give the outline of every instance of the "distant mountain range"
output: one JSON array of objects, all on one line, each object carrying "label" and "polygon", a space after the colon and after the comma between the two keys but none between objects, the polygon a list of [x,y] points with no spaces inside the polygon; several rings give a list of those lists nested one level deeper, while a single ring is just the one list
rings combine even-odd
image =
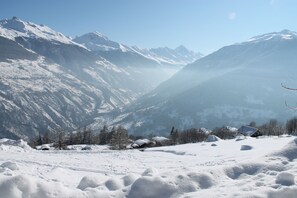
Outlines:
[{"label": "distant mountain range", "polygon": [[153,49],[149,50],[131,47],[112,41],[97,32],[88,34],[72,39],[44,25],[39,25],[29,22],[25,22],[15,17],[0,21],[0,66],[1,70],[0,77],[0,137],[8,137],[12,138],[23,137],[28,137],[51,130],[64,130],[68,131],[91,124],[95,117],[99,117],[129,104],[167,79],[183,66],[202,56],[201,54],[190,51],[183,47],[173,50],[166,48]]},{"label": "distant mountain range", "polygon": [[287,101],[294,106],[297,99],[295,94],[285,89],[280,85],[283,83],[290,87],[296,87],[297,65],[297,33],[289,30],[282,30],[284,31],[270,33],[254,37],[245,42],[239,43],[224,47],[213,53],[200,59],[193,63],[186,66],[171,78],[163,83],[151,92],[123,110],[118,118],[114,119],[113,125],[121,124],[126,126],[132,132],[136,134],[168,134],[172,126],[174,126],[179,129],[184,129],[194,127],[205,127],[210,128],[219,127],[224,125],[239,126],[254,121],[259,124],[272,119],[277,119],[284,122],[296,114],[285,106],[285,102]]},{"label": "distant mountain range", "polygon": [[[83,45],[89,49],[103,56],[107,59],[111,58],[111,61],[115,61],[112,56],[129,56],[136,57],[144,59],[144,58],[165,65],[185,65],[193,62],[204,56],[200,53],[196,53],[192,51],[188,50],[188,49],[181,45],[175,49],[171,49],[166,47],[161,48],[145,49],[138,48],[137,46],[129,47],[123,44],[118,43],[110,40],[105,36],[98,32],[91,32],[93,33],[88,33],[79,37],[77,37],[72,41],[74,41]],[[123,62],[119,62],[119,64],[123,64]],[[133,62],[128,64],[136,64]]]},{"label": "distant mountain range", "polygon": [[296,113],[286,109],[285,102],[295,105],[296,95],[282,87],[281,84],[291,87],[297,87],[295,81],[297,74],[297,32],[286,30],[266,34],[254,37],[244,42],[226,46],[205,57],[180,46],[175,49],[164,48],[148,49],[141,49],[135,46],[129,46],[110,40],[105,36],[97,32],[89,33],[72,39],[44,25],[39,25],[14,18],[0,21],[0,137],[22,138],[29,137],[51,130],[62,130],[69,131],[86,126],[100,128],[103,124],[116,125],[120,124],[129,129],[130,133],[141,134],[167,134],[172,126],[181,129],[196,127],[203,127],[212,128],[224,125],[238,126],[254,121],[262,123],[272,118],[285,121]]}]

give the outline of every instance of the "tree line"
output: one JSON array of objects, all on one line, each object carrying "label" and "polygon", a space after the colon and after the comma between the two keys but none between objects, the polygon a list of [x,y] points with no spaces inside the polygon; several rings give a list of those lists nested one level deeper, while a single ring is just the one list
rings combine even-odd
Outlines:
[{"label": "tree line", "polygon": [[52,143],[55,148],[62,149],[66,149],[68,145],[73,145],[86,144],[90,145],[92,144],[103,145],[110,144],[112,149],[124,149],[129,141],[128,134],[128,130],[121,126],[109,128],[105,125],[100,131],[94,131],[89,128],[85,127],[76,131],[67,133],[61,129],[57,129],[53,131],[48,131],[44,134],[40,134],[29,141],[30,146],[34,147],[45,144],[50,144]]},{"label": "tree line", "polygon": [[222,139],[228,139],[235,138],[237,134],[237,133],[231,130],[227,127],[223,126],[223,127],[216,128],[212,131],[208,132],[204,130],[201,128],[193,128],[180,131],[172,127],[172,129],[170,133],[170,138],[171,140],[173,145],[178,144],[180,144],[193,143],[206,141],[209,135],[214,135]]},{"label": "tree line", "polygon": [[[208,133],[201,129],[193,128],[180,131],[173,126],[170,132],[170,138],[173,144],[179,144],[192,143],[206,141],[209,135],[214,135],[222,139],[231,139],[235,138],[238,134],[238,132],[226,126],[217,127]],[[284,134],[293,135],[297,135],[297,117],[295,117],[285,122],[287,123],[282,123],[276,120],[277,119],[272,119],[265,123],[258,126],[255,121],[250,122],[247,126],[250,126],[259,129],[262,135],[269,136],[279,136]]]},{"label": "tree line", "polygon": [[[54,147],[61,149],[66,149],[68,145],[91,144],[104,145],[109,144],[112,149],[125,149],[128,144],[135,140],[145,138],[141,136],[128,135],[128,130],[121,126],[113,127],[111,128],[105,125],[101,130],[94,131],[89,128],[85,127],[74,132],[67,133],[61,129],[60,130],[48,131],[42,135],[42,133],[31,139],[29,143],[33,147],[44,144],[48,144],[53,143]],[[222,139],[230,139],[235,138],[238,134],[238,132],[230,129],[230,127],[222,126],[223,127],[218,127],[209,132],[206,131],[201,128],[192,128],[184,130],[179,130],[173,126],[168,136],[169,140],[170,140],[168,144],[172,145],[190,143],[194,143],[199,142],[206,141],[209,135],[214,135]],[[256,122],[251,122],[247,125],[259,129],[262,135],[271,136],[277,136],[285,134],[293,135],[297,135],[297,116],[287,121],[285,124],[284,124],[274,119],[269,120],[268,122],[257,126]],[[152,134],[150,134],[148,138],[155,136]]]}]

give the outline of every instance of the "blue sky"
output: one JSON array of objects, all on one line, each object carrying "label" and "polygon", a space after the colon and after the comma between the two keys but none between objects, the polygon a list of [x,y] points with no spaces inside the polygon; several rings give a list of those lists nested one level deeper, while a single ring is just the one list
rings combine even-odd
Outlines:
[{"label": "blue sky", "polygon": [[74,37],[89,32],[98,31],[104,34],[113,40],[130,45],[136,45],[140,47],[147,48],[168,46],[174,48],[181,44],[193,50],[208,54],[226,45],[247,40],[249,38],[260,34],[288,29],[297,31],[297,0],[25,0],[1,0],[0,17],[2,19],[16,16],[22,20],[31,21],[38,24],[44,24],[69,36]]}]

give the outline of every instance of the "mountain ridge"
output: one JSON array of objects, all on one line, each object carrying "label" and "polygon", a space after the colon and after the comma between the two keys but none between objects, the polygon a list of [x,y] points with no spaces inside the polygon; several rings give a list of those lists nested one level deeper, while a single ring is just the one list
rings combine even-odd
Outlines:
[{"label": "mountain ridge", "polygon": [[73,39],[73,41],[83,45],[93,51],[99,52],[102,51],[106,52],[107,51],[117,51],[135,53],[157,62],[161,64],[184,65],[192,62],[204,56],[200,53],[196,53],[192,51],[188,50],[188,49],[181,45],[175,49],[171,49],[167,47],[163,47],[147,49],[143,49],[136,46],[129,47],[129,46],[111,40],[107,37],[100,33],[96,31],[92,32],[77,37]]},{"label": "mountain ridge", "polygon": [[297,62],[295,55],[297,52],[297,39],[294,31],[282,31],[278,33],[269,33],[262,36],[256,37],[248,42],[236,43],[232,45],[223,47],[215,52],[200,59],[193,63],[186,66],[168,80],[162,83],[154,90],[137,101],[124,112],[125,118],[113,124],[123,124],[132,131],[137,134],[146,133],[144,134],[156,133],[163,134],[169,131],[172,126],[181,129],[196,127],[205,127],[210,128],[219,127],[223,125],[232,125],[239,126],[254,121],[258,123],[262,123],[272,118],[278,119],[284,121],[292,116],[293,112],[288,112],[284,104],[285,100],[294,100],[293,96],[281,87],[281,83],[297,75],[295,69]]},{"label": "mountain ridge", "polygon": [[133,101],[146,91],[150,90],[159,83],[173,74],[169,72],[169,65],[163,65],[144,57],[137,59],[130,54],[122,51],[120,55],[116,53],[104,57],[104,54],[97,53],[80,44],[75,42],[68,37],[44,25],[38,25],[31,22],[25,22],[15,17],[11,19],[5,19],[0,21],[0,49],[4,52],[0,54],[0,64],[1,68],[0,81],[0,112],[1,116],[0,123],[0,137],[25,138],[44,133],[49,130],[53,131],[62,129],[66,131],[70,131],[90,124],[97,117],[108,113],[116,109],[120,109]]}]

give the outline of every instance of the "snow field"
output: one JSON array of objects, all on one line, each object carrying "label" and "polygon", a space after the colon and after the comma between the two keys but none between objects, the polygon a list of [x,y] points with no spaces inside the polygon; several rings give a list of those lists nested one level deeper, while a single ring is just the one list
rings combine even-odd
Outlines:
[{"label": "snow field", "polygon": [[[24,142],[19,144],[10,140],[10,144],[0,139],[0,148],[6,148],[0,150],[0,197],[103,197],[119,197],[135,198],[140,196],[145,198],[156,197],[290,197],[296,197],[297,189],[295,176],[297,172],[297,140],[292,137],[266,137],[261,139],[243,138],[239,141],[235,140],[219,140],[215,142],[217,146],[211,146],[214,142],[207,142],[146,149],[143,153],[137,150],[117,151],[112,151],[100,146],[92,146],[93,150],[83,151],[79,150],[63,151],[37,151],[24,146]],[[249,146],[250,150],[242,150],[242,146]]]}]

